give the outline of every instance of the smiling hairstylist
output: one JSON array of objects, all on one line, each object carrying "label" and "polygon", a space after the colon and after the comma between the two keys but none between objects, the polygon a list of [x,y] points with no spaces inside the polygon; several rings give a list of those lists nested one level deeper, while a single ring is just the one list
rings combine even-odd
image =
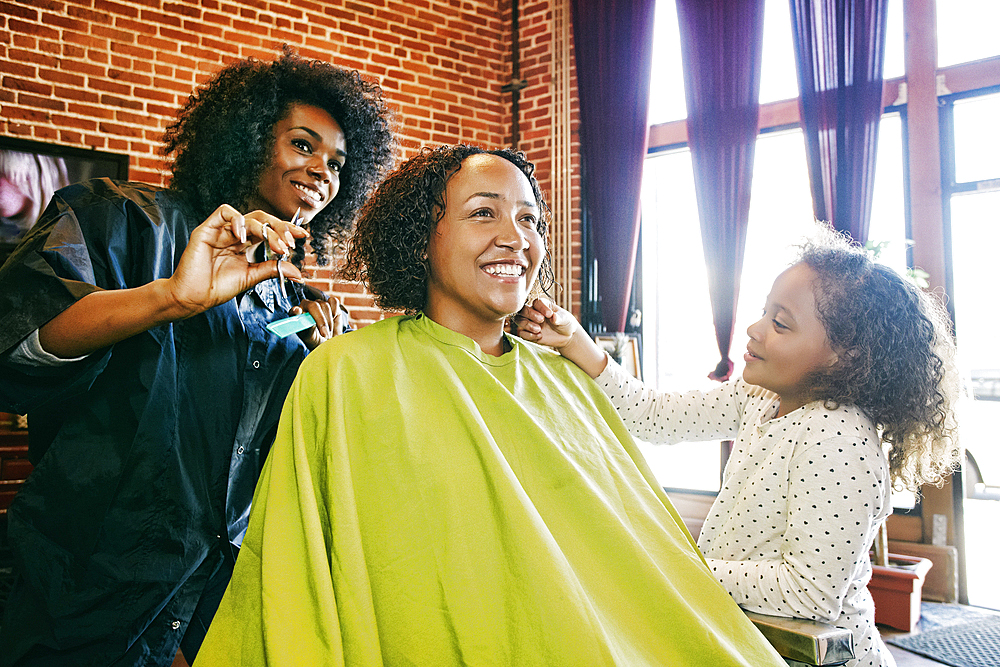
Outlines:
[{"label": "smiling hairstylist", "polygon": [[[380,90],[353,72],[286,52],[272,62],[249,59],[231,64],[197,90],[165,133],[163,153],[174,157],[169,189],[102,179],[70,186],[59,192],[0,273],[0,409],[28,414],[34,471],[9,509],[9,537],[15,552],[17,577],[0,630],[0,665],[170,665],[179,649],[192,662],[230,576],[235,553],[242,541],[256,480],[273,439],[282,401],[306,352],[344,326],[322,294],[298,283],[306,237],[321,264],[353,220],[354,212],[393,159],[393,139]],[[305,311],[318,325],[295,336],[278,337],[265,330],[268,323]],[[265,246],[292,261],[279,263],[285,288],[278,282],[279,262],[265,259]],[[288,223],[300,210],[304,227]]]}]

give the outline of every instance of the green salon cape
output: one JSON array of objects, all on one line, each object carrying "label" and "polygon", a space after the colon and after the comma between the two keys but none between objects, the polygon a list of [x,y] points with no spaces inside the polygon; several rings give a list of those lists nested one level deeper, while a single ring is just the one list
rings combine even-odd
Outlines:
[{"label": "green salon cape", "polygon": [[261,665],[574,666],[785,665],[716,580],[604,394],[581,370],[551,351],[511,336],[512,350],[498,358],[483,354],[471,339],[419,316],[390,318],[325,343],[305,359],[286,401],[276,440],[258,485],[249,528],[230,584],[195,665]]}]

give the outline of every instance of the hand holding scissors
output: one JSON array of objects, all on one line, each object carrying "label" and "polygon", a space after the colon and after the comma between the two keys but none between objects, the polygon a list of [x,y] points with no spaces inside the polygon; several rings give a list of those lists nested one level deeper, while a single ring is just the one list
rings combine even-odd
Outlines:
[{"label": "hand holding scissors", "polygon": [[[281,261],[285,258],[285,254],[278,254],[273,251],[270,246],[267,239],[267,229],[273,229],[268,223],[264,223],[263,230],[265,244],[265,258],[268,260],[275,259],[278,273],[280,290],[283,298],[288,299],[288,296],[285,284],[285,278],[281,270]],[[296,227],[300,227],[302,222],[301,208],[298,207],[290,222],[290,224]]]}]

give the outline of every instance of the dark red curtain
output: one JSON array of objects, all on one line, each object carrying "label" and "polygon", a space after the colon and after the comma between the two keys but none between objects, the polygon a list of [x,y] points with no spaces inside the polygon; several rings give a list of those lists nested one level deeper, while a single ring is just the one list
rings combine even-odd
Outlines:
[{"label": "dark red curtain", "polygon": [[882,86],[887,0],[790,0],[800,94],[799,103],[805,138],[815,216],[863,243],[868,239],[879,124],[882,112]]},{"label": "dark red curtain", "polygon": [[625,329],[637,248],[642,170],[647,148],[647,113],[655,0],[572,0],[574,50],[580,110],[580,147],[583,182],[583,197],[591,227],[604,326],[609,331],[619,332]]},{"label": "dark red curtain", "polygon": [[704,252],[720,361],[710,378],[726,380],[732,372],[733,364],[729,357],[737,308],[749,210],[755,144],[758,131],[760,69],[762,48],[764,0],[676,0],[679,23],[687,108],[687,130],[692,159]]}]

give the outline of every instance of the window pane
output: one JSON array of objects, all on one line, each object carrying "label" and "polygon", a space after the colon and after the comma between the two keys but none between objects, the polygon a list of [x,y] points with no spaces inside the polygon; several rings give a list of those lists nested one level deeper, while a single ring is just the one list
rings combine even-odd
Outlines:
[{"label": "window pane", "polygon": [[888,0],[885,50],[883,70],[883,79],[890,79],[905,76],[905,68],[903,10],[903,0]]},{"label": "window pane", "polygon": [[718,353],[713,334],[705,335],[707,325],[710,334],[712,323],[690,154],[690,150],[684,149],[648,158],[645,162],[642,193],[643,277],[644,319],[643,369],[648,381],[663,389],[690,388],[701,382],[717,362]]},{"label": "window pane", "polygon": [[659,0],[656,6],[651,69],[650,98],[648,112],[648,124],[653,125],[675,120],[683,119],[687,116],[677,14],[674,0]]},{"label": "window pane", "polygon": [[[985,490],[1000,491],[1000,447],[996,447],[996,426],[1000,421],[1000,348],[996,343],[996,333],[1000,324],[1000,311],[990,305],[995,302],[995,249],[1000,241],[1000,192],[986,192],[951,197],[952,268],[954,280],[954,306],[960,366],[970,383],[974,399],[963,406],[961,414],[961,442],[976,461]],[[995,575],[995,527],[1000,524],[1000,500],[967,499],[965,501],[966,548],[969,600],[970,604],[997,607],[1000,603],[1000,580]]]},{"label": "window pane", "polygon": [[[656,6],[648,120],[650,125],[683,119],[687,116],[683,79],[683,69],[675,0],[658,0]],[[798,87],[789,3],[785,0],[765,0],[764,37],[761,68],[760,104],[797,98]],[[887,33],[883,74],[886,79],[905,75],[904,62],[902,0],[889,0]]]},{"label": "window pane", "polygon": [[[685,149],[647,158],[644,168],[642,196],[643,308],[643,366],[646,383],[663,391],[714,386],[706,377],[718,360],[704,264],[690,153]],[[639,445],[658,480],[663,486],[718,491],[720,478],[719,445],[717,441],[664,446]]]},{"label": "window pane", "polygon": [[956,319],[956,333],[961,352],[961,360],[970,367],[983,370],[996,369],[1000,374],[1000,348],[997,344],[997,333],[1000,329],[1000,309],[982,305],[995,302],[996,280],[996,250],[1000,245],[1000,192],[988,192],[951,197],[952,266],[954,285],[954,304]]},{"label": "window pane", "polygon": [[[903,166],[902,123],[899,113],[882,116],[879,129],[879,139],[869,237],[870,241],[882,244],[881,250],[878,254],[878,261],[891,267],[902,275],[907,275],[907,247],[909,243],[906,237],[904,174]],[[912,492],[893,490],[890,495],[893,508],[912,509],[916,504],[916,498]]]},{"label": "window pane", "polygon": [[[970,605],[1000,610],[1000,577],[996,577],[996,559],[997,539],[996,528],[1000,523],[1000,501],[993,499],[973,499],[965,498],[963,504],[965,531],[965,550],[968,587],[968,600]],[[1000,490],[994,475],[992,493],[996,493]]]},{"label": "window pane", "polygon": [[916,506],[916,496],[913,492],[906,490],[902,490],[890,489],[890,498],[893,508],[898,509],[913,510]]},{"label": "window pane", "polygon": [[813,228],[813,211],[806,162],[804,139],[801,129],[759,135],[755,150],[753,183],[740,292],[730,357],[734,363],[734,375],[741,374],[745,365],[743,357],[748,340],[747,329],[760,318],[766,298],[777,275],[789,266],[796,256],[795,245],[801,243]]},{"label": "window pane", "polygon": [[785,0],[765,0],[764,26],[760,90],[760,102],[764,103],[787,99],[795,99],[798,95],[798,89],[789,2]]},{"label": "window pane", "polygon": [[1000,348],[997,344],[997,332],[1000,328],[1000,309],[982,306],[995,303],[995,250],[1000,242],[1000,191],[951,197],[952,268],[954,281],[954,306],[959,357],[963,370],[970,379],[976,404],[963,417],[963,441],[979,463],[984,479],[1000,485],[1000,448],[995,446],[996,423],[1000,423]]},{"label": "window pane", "polygon": [[903,168],[902,123],[898,113],[882,116],[879,128],[879,139],[869,235],[870,242],[883,244],[877,259],[904,275],[907,270],[907,246],[904,203],[905,199]]},{"label": "window pane", "polygon": [[956,174],[956,181],[961,183],[989,179],[1000,178],[1000,130],[1000,94],[992,94],[958,100],[954,103],[954,123]]},{"label": "window pane", "polygon": [[938,67],[943,67],[1000,55],[1000,3],[995,0],[949,0],[936,2]]},{"label": "window pane", "polygon": [[[662,388],[680,389],[714,385],[705,377],[719,360],[710,306],[689,151],[685,150],[649,157],[644,166],[643,215],[644,369],[648,378]],[[796,247],[813,230],[813,214],[802,130],[791,130],[760,135],[756,145],[752,195],[737,317],[731,350],[735,374],[743,371],[742,353],[746,342],[746,329],[757,319],[775,277],[795,259]],[[893,245],[904,247],[900,212]],[[896,209],[902,208],[902,196],[899,184]],[[684,350],[683,355],[664,353],[659,350]],[[893,132],[883,133],[891,140]]]}]

